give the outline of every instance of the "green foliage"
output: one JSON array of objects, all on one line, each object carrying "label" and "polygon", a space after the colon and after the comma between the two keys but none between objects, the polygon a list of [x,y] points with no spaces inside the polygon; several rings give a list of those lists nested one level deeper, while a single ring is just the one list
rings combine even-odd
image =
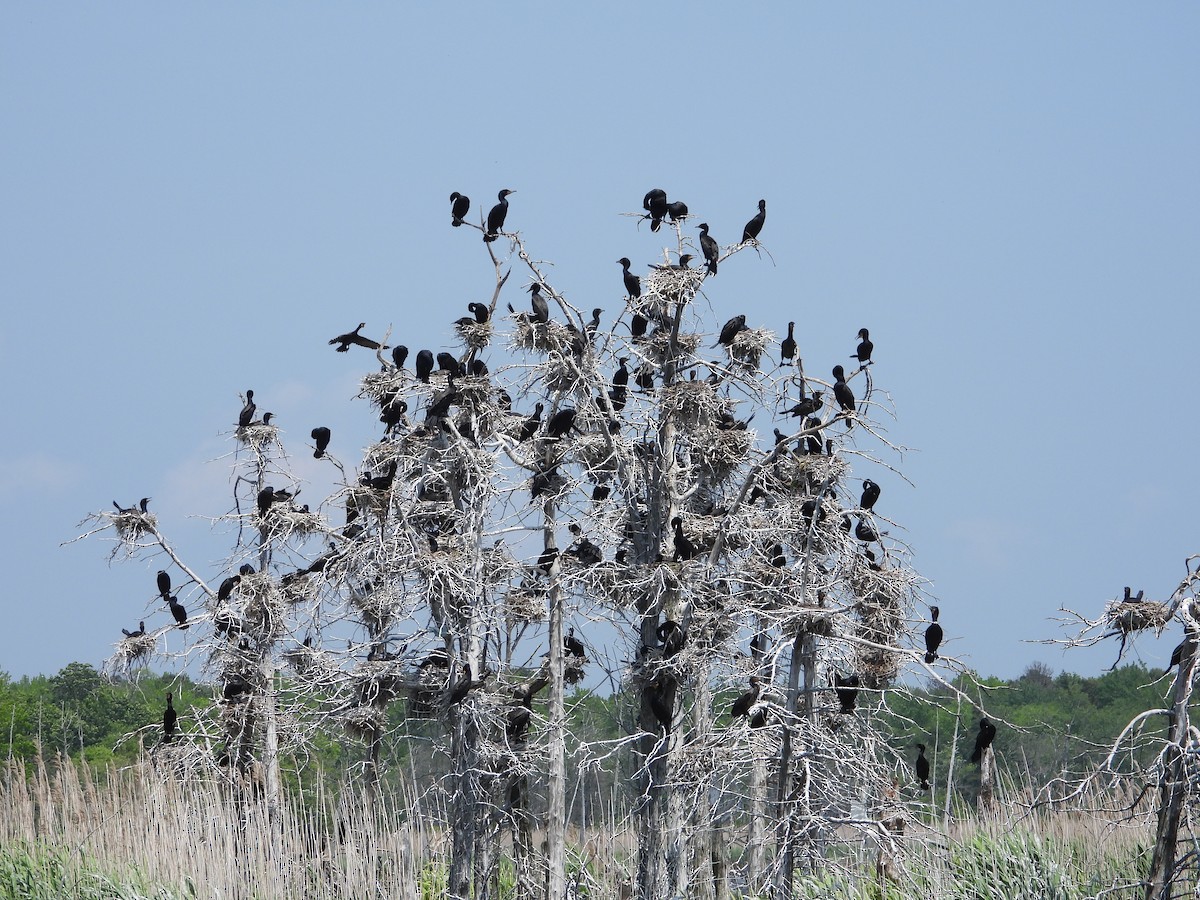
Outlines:
[{"label": "green foliage", "polygon": [[80,856],[74,856],[66,848],[35,844],[10,844],[0,848],[0,900],[136,900],[153,897],[157,900],[170,900],[177,895],[160,888],[150,888],[143,879],[135,873],[120,875],[104,872],[95,862]]}]

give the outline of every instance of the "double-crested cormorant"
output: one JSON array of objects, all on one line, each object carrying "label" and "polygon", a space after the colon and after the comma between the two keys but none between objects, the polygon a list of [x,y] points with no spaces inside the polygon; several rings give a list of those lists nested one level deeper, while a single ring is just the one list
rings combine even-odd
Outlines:
[{"label": "double-crested cormorant", "polygon": [[473,686],[473,676],[470,664],[464,663],[462,667],[462,675],[454,684],[451,688],[448,695],[447,702],[449,706],[454,706],[462,702],[466,697],[469,691]]},{"label": "double-crested cormorant", "polygon": [[855,673],[843,678],[840,673],[834,673],[835,693],[840,705],[840,714],[849,715],[855,713],[858,691],[861,683],[859,676]]},{"label": "double-crested cormorant", "polygon": [[549,420],[546,427],[546,435],[551,438],[561,438],[575,427],[576,410],[571,407],[566,407],[557,411]]},{"label": "double-crested cormorant", "polygon": [[656,628],[656,634],[662,645],[662,652],[663,658],[670,658],[681,651],[687,641],[687,630],[679,623],[670,619],[666,619]]},{"label": "double-crested cormorant", "polygon": [[863,487],[860,502],[860,507],[864,510],[872,510],[881,493],[881,487],[872,480],[868,479],[863,481]]},{"label": "double-crested cormorant", "polygon": [[122,632],[126,638],[142,637],[145,633],[145,628],[144,621],[139,621],[139,627],[136,631],[132,631],[122,628]]},{"label": "double-crested cormorant", "polygon": [[921,790],[929,790],[930,763],[925,756],[925,744],[917,744],[918,755],[915,761],[914,766],[915,773],[920,782]]},{"label": "double-crested cormorant", "polygon": [[860,367],[864,367],[871,363],[871,356],[873,349],[873,344],[869,338],[869,333],[867,328],[861,328],[856,335],[861,339],[857,347],[856,351],[853,355],[859,363]]},{"label": "double-crested cormorant", "polygon": [[666,192],[661,189],[652,189],[645,194],[643,201],[643,207],[649,214],[645,217],[651,219],[651,230],[656,233],[661,225],[662,220],[669,212]]},{"label": "double-crested cormorant", "polygon": [[628,257],[623,257],[617,261],[623,268],[623,279],[626,292],[631,299],[635,299],[641,297],[641,287],[640,278],[630,271],[631,262]]},{"label": "double-crested cormorant", "polygon": [[170,576],[165,570],[159,570],[156,574],[156,580],[157,588],[162,599],[165,601],[170,594],[172,584]]},{"label": "double-crested cormorant", "polygon": [[111,503],[116,509],[118,513],[129,513],[140,512],[144,514],[148,512],[148,503],[151,498],[143,497],[137,505],[126,508],[121,506],[115,500]]},{"label": "double-crested cormorant", "polygon": [[256,572],[254,566],[248,563],[244,563],[239,568],[239,574],[243,577],[254,575]]},{"label": "double-crested cormorant", "polygon": [[1164,675],[1169,672],[1173,668],[1180,665],[1183,653],[1187,644],[1186,638],[1173,649],[1168,666],[1164,672]]},{"label": "double-crested cormorant", "polygon": [[360,322],[353,331],[339,335],[328,341],[330,345],[339,344],[336,348],[337,352],[346,352],[352,343],[369,349],[381,349],[380,343],[360,335],[360,330],[365,327],[365,322]]},{"label": "double-crested cormorant", "polygon": [[717,341],[712,347],[720,345],[730,346],[738,333],[746,329],[746,317],[743,313],[733,317],[726,322],[722,328]]},{"label": "double-crested cormorant", "polygon": [[389,490],[392,486],[397,469],[397,461],[392,458],[385,467],[383,474],[372,477],[368,473],[364,473],[363,482],[365,485],[375,490],[384,491]]},{"label": "double-crested cormorant", "polygon": [[637,368],[635,375],[635,383],[639,391],[643,393],[653,393],[655,388],[654,377],[655,370],[653,365],[649,364],[645,364]]},{"label": "double-crested cormorant", "polygon": [[177,725],[177,714],[173,706],[173,702],[172,693],[167,693],[167,705],[163,715],[162,725],[163,729],[163,743],[172,743]]},{"label": "double-crested cormorant", "polygon": [[618,367],[613,376],[612,381],[613,388],[619,388],[623,389],[627,387],[629,379],[629,372],[627,368],[628,357],[618,357]]},{"label": "double-crested cormorant", "polygon": [[552,545],[545,548],[539,556],[536,566],[536,568],[545,574],[550,575],[558,560],[559,550]]},{"label": "double-crested cormorant", "polygon": [[457,378],[463,374],[461,367],[457,359],[449,352],[443,351],[436,354],[436,359],[439,371],[449,372],[451,376]]},{"label": "double-crested cormorant", "polygon": [[397,369],[403,369],[410,350],[404,345],[397,345],[392,352],[392,356],[393,362]]},{"label": "double-crested cormorant", "polygon": [[510,743],[521,741],[525,736],[532,717],[532,702],[533,694],[532,690],[514,687],[512,691],[513,702],[509,705],[506,715],[506,735]]},{"label": "double-crested cormorant", "polygon": [[315,443],[315,447],[313,457],[319,459],[323,457],[330,441],[331,437],[331,433],[329,427],[319,426],[312,429],[311,436]]},{"label": "double-crested cormorant", "polygon": [[868,522],[865,516],[860,515],[854,530],[855,537],[859,540],[865,543],[871,543],[879,540],[879,534]]},{"label": "double-crested cormorant", "polygon": [[421,382],[429,384],[429,377],[433,370],[434,364],[434,355],[432,351],[427,349],[422,349],[417,354],[415,361],[415,370],[416,376]]},{"label": "double-crested cormorant", "polygon": [[168,595],[167,600],[170,610],[178,626],[182,629],[187,629],[189,626],[187,622],[187,614],[185,609],[174,596]]},{"label": "double-crested cormorant", "polygon": [[547,299],[541,294],[542,286],[539,282],[533,282],[527,290],[532,294],[530,300],[533,313],[533,321],[538,323],[545,324],[549,321],[549,309]]},{"label": "double-crested cormorant", "polygon": [[245,402],[238,419],[238,427],[244,427],[249,426],[253,420],[256,409],[256,405],[253,400],[254,394],[253,390],[247,389],[245,393]]},{"label": "double-crested cormorant", "polygon": [[488,212],[486,232],[483,237],[484,242],[494,242],[504,225],[508,209],[507,196],[516,192],[509,189],[504,189],[498,192],[498,203]]},{"label": "double-crested cormorant", "polygon": [[758,700],[761,690],[760,681],[756,676],[752,676],[749,681],[750,685],[750,689],[736,698],[731,707],[731,715],[735,718],[748,715],[750,710]]},{"label": "double-crested cormorant", "polygon": [[766,204],[765,199],[761,199],[758,203],[758,213],[749,221],[745,225],[742,238],[743,243],[756,240],[765,223],[766,213]]},{"label": "double-crested cormorant", "polygon": [[936,606],[931,606],[930,610],[932,621],[926,630],[924,635],[926,648],[925,663],[933,663],[938,657],[938,650],[943,639],[943,630],[938,621],[940,609]]},{"label": "double-crested cormorant", "polygon": [[266,486],[257,494],[257,509],[260,517],[266,516],[275,501],[275,489],[271,486]]},{"label": "double-crested cormorant", "polygon": [[[848,412],[854,412],[856,408],[854,394],[846,382],[843,367],[839,365],[833,367],[832,373],[835,380],[833,388],[834,396],[842,410]],[[848,427],[852,427],[852,422],[848,419]]]},{"label": "double-crested cormorant", "polygon": [[405,415],[408,409],[408,405],[406,401],[401,399],[393,399],[382,406],[379,420],[386,425],[388,429],[393,429],[402,423]]},{"label": "double-crested cormorant", "polygon": [[812,416],[823,404],[823,391],[816,391],[810,396],[804,397],[788,411],[790,415],[794,417],[803,416]]},{"label": "double-crested cormorant", "polygon": [[788,326],[787,335],[781,343],[781,360],[780,365],[793,364],[797,350],[797,343],[794,337],[794,333],[795,321],[789,321]]},{"label": "double-crested cormorant", "polygon": [[981,761],[984,753],[992,743],[996,735],[996,726],[985,717],[980,719],[979,730],[970,760],[972,763],[979,764]]},{"label": "double-crested cormorant", "polygon": [[659,271],[678,271],[690,269],[690,261],[694,255],[685,253],[680,255],[677,264],[661,265],[654,265],[650,267]]},{"label": "double-crested cormorant", "polygon": [[490,308],[485,304],[477,302],[470,302],[467,308],[474,316],[476,324],[485,324],[489,321],[490,315]]},{"label": "double-crested cormorant", "polygon": [[647,685],[646,698],[651,711],[666,733],[670,733],[674,716],[675,680],[668,672],[661,672]]},{"label": "double-crested cormorant", "polygon": [[[805,437],[805,448],[808,455],[820,455],[822,451],[822,446],[819,429],[822,423],[819,418],[813,416],[806,419],[805,424],[805,429],[813,431]],[[819,392],[813,396],[815,398],[819,396]]]},{"label": "double-crested cormorant", "polygon": [[569,628],[567,633],[563,640],[563,647],[564,651],[567,655],[581,658],[586,658],[586,650],[584,645],[575,635],[575,630],[573,626]]},{"label": "double-crested cormorant", "polygon": [[456,191],[450,195],[450,200],[452,204],[452,226],[457,227],[461,226],[464,219],[469,212],[470,204],[469,197]]},{"label": "double-crested cormorant", "polygon": [[544,404],[540,401],[535,404],[534,412],[525,419],[517,436],[519,442],[524,442],[532,439],[540,427]]},{"label": "double-crested cormorant", "polygon": [[786,555],[782,543],[774,543],[768,550],[769,561],[772,566],[776,568],[784,568],[786,565]]},{"label": "double-crested cormorant", "polygon": [[701,223],[698,227],[700,231],[699,244],[703,255],[706,261],[708,274],[717,275],[720,250],[718,243],[709,235],[709,224]]},{"label": "double-crested cormorant", "polygon": [[688,217],[688,206],[682,201],[675,201],[667,204],[667,211],[672,222],[680,221]]},{"label": "double-crested cormorant", "polygon": [[218,590],[217,597],[218,601],[225,601],[230,597],[234,589],[241,583],[242,575],[234,575],[225,578],[221,583]]},{"label": "double-crested cormorant", "polygon": [[697,553],[696,547],[683,531],[683,519],[676,515],[671,522],[674,532],[673,540],[674,546],[674,561],[684,561],[692,559]]}]

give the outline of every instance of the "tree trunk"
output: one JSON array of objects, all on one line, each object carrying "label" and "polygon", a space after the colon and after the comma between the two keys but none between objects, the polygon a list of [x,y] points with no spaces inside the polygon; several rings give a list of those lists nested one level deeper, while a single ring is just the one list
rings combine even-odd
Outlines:
[{"label": "tree trunk", "polygon": [[[566,891],[565,856],[566,829],[565,772],[565,727],[564,642],[562,590],[556,570],[552,569],[552,580],[548,596],[549,612],[550,671],[548,773],[548,802],[546,832],[546,863],[547,867],[546,888],[548,900],[563,900]],[[546,506],[545,547],[554,547],[554,514],[552,504],[548,502]]]}]

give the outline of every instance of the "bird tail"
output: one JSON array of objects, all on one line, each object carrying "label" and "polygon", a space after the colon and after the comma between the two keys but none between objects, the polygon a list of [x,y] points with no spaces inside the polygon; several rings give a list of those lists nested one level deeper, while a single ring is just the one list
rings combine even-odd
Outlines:
[{"label": "bird tail", "polygon": [[717,273],[718,268],[718,264],[716,260],[711,260],[708,264],[708,273],[715,276]]},{"label": "bird tail", "polygon": [[654,218],[651,223],[651,232],[658,232],[660,228],[662,223],[662,219]]},{"label": "bird tail", "polygon": [[981,748],[976,747],[972,754],[970,758],[970,762],[974,764],[980,764],[982,756],[982,752]]},{"label": "bird tail", "polygon": [[932,663],[938,658],[938,654],[935,652],[927,652],[925,655],[925,663]]},{"label": "bird tail", "polygon": [[927,780],[923,780],[921,784],[921,790],[927,791],[931,788]]},{"label": "bird tail", "polygon": [[317,449],[319,450],[314,450],[313,457],[319,459],[324,456],[324,451]]},{"label": "bird tail", "polygon": [[486,233],[483,237],[483,242],[494,242],[497,238],[499,234],[491,233]]},{"label": "bird tail", "polygon": [[453,218],[452,223],[452,227],[458,227],[462,225],[462,219],[458,218]]}]

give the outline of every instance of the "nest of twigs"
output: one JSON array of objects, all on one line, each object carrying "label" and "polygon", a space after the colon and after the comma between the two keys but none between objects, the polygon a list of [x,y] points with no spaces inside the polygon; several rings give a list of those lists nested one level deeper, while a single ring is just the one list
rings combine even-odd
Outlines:
[{"label": "nest of twigs", "polygon": [[559,393],[570,394],[580,385],[581,373],[577,357],[571,353],[551,352],[546,360],[539,369],[540,378],[547,392],[551,394]]},{"label": "nest of twigs", "polygon": [[657,295],[665,300],[676,303],[685,304],[695,296],[703,280],[705,270],[701,268],[684,268],[660,267],[652,270],[645,280],[648,292]]},{"label": "nest of twigs", "polygon": [[721,483],[740,467],[745,460],[753,444],[753,437],[748,430],[740,428],[720,429],[715,428],[696,434],[692,449],[693,457],[698,464],[701,480],[711,485]]},{"label": "nest of twigs", "polygon": [[260,520],[265,524],[270,535],[285,540],[294,535],[306,536],[313,533],[324,530],[324,523],[319,515],[302,508],[291,507],[275,504],[270,507],[266,515]]},{"label": "nest of twigs", "polygon": [[135,666],[147,663],[155,648],[155,637],[151,634],[145,633],[129,637],[123,637],[117,644],[113,655],[106,663],[104,667],[106,671],[129,673]]},{"label": "nest of twigs", "polygon": [[395,398],[403,397],[409,386],[411,375],[404,370],[390,368],[384,371],[367,373],[361,378],[359,396],[366,398],[377,407],[381,407]]},{"label": "nest of twigs", "polygon": [[1116,633],[1127,634],[1149,629],[1162,630],[1170,620],[1170,612],[1165,605],[1152,601],[1135,601],[1111,601],[1105,609],[1104,617],[1107,623]]},{"label": "nest of twigs", "polygon": [[649,340],[642,345],[644,354],[658,366],[663,365],[670,356],[684,362],[691,358],[701,345],[701,335],[691,332],[681,332],[677,334],[675,343],[676,353],[671,354],[671,329],[663,327],[655,330],[650,336]]},{"label": "nest of twigs", "polygon": [[517,318],[517,325],[510,336],[510,346],[527,351],[554,352],[565,355],[572,355],[579,347],[579,343],[582,339],[580,333],[554,320],[544,323],[534,321],[524,316]]},{"label": "nest of twigs", "polygon": [[855,667],[863,681],[863,686],[872,689],[882,689],[899,673],[903,655],[895,648],[904,624],[901,606],[894,593],[887,591],[880,591],[868,598],[861,600],[857,605],[859,616],[856,632],[859,638],[880,646],[857,646]]},{"label": "nest of twigs", "polygon": [[510,624],[540,622],[544,620],[546,615],[546,589],[535,582],[526,582],[508,592],[505,597],[505,617]]},{"label": "nest of twigs", "polygon": [[750,369],[755,369],[759,367],[762,355],[768,345],[774,342],[775,336],[773,332],[767,329],[744,329],[738,332],[729,346],[729,352],[732,359]]},{"label": "nest of twigs", "polygon": [[664,415],[672,414],[682,427],[689,430],[698,428],[716,420],[721,412],[728,408],[729,402],[716,395],[716,386],[705,380],[677,382],[662,392],[662,403]]},{"label": "nest of twigs", "polygon": [[353,737],[360,740],[372,740],[386,725],[387,718],[385,709],[380,709],[373,706],[357,706],[346,711],[341,717],[341,723],[345,731]]},{"label": "nest of twigs", "polygon": [[110,516],[115,530],[122,541],[129,542],[136,541],[144,535],[154,533],[157,529],[157,520],[154,514],[148,512],[144,513],[137,509],[104,514]]},{"label": "nest of twigs", "polygon": [[493,326],[490,320],[484,323],[472,322],[455,322],[455,332],[467,347],[476,350],[480,350],[487,346],[493,334]]},{"label": "nest of twigs", "polygon": [[239,591],[243,600],[241,623],[243,631],[249,632],[261,642],[271,642],[283,633],[287,611],[287,601],[270,577],[264,573],[255,573],[254,575],[244,576],[239,585]]},{"label": "nest of twigs", "polygon": [[257,452],[261,452],[272,444],[277,442],[278,436],[278,429],[273,425],[258,422],[238,427],[236,431],[236,438],[243,444],[253,449]]}]

